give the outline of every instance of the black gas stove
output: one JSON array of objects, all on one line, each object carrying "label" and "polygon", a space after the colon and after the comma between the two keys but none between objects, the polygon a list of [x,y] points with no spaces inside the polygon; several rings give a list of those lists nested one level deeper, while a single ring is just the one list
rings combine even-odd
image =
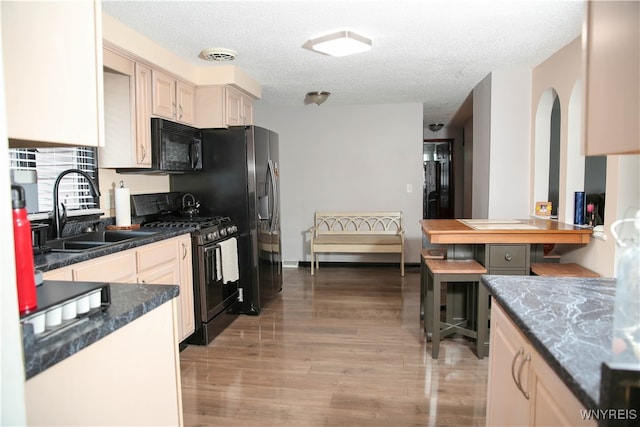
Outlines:
[{"label": "black gas stove", "polygon": [[222,240],[236,233],[238,229],[237,225],[231,218],[219,216],[207,217],[185,217],[181,216],[167,215],[142,224],[143,227],[157,227],[161,228],[168,227],[193,228],[192,234],[198,245],[206,244]]},{"label": "black gas stove", "polygon": [[237,233],[238,229],[237,223],[228,216],[200,216],[199,205],[194,196],[189,193],[172,193],[160,193],[137,195],[131,197],[134,215],[143,219],[141,223],[142,227],[174,227],[191,228],[194,244],[203,245],[223,240]]},{"label": "black gas stove", "polygon": [[239,234],[237,222],[226,216],[200,216],[200,205],[193,194],[172,192],[137,195],[131,196],[133,214],[144,228],[161,228],[174,227],[190,229],[192,242],[195,332],[185,341],[191,344],[206,345],[239,315],[237,305],[242,299],[239,289],[238,256],[237,238]]}]

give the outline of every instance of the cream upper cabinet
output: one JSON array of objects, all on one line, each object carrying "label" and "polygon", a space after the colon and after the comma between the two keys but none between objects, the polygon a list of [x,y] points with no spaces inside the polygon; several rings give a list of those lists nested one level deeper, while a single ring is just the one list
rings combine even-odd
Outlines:
[{"label": "cream upper cabinet", "polygon": [[196,88],[195,107],[195,126],[201,128],[225,128],[230,126],[245,125],[253,125],[253,98],[233,87],[226,85],[213,85],[211,86],[200,86]]},{"label": "cream upper cabinet", "polygon": [[136,63],[131,59],[106,48],[103,50],[104,66],[105,146],[100,149],[98,158],[100,167],[104,168],[127,167],[148,167],[150,158],[147,154],[149,147],[138,148],[144,141],[139,141],[137,131],[137,88]]},{"label": "cream upper cabinet", "polygon": [[225,87],[226,97],[226,122],[228,126],[245,125],[251,125],[253,121],[253,100],[249,97],[238,90],[228,86]]},{"label": "cream upper cabinet", "polygon": [[184,82],[179,81],[169,75],[154,69],[152,72],[152,115],[179,122],[190,124],[194,124],[194,117],[195,87]]},{"label": "cream upper cabinet", "polygon": [[150,133],[151,101],[151,68],[138,62],[122,53],[108,47],[103,49],[104,65],[105,142],[105,147],[100,148],[98,160],[100,168],[147,168],[151,166],[151,137]]},{"label": "cream upper cabinet", "polygon": [[103,144],[104,133],[103,112],[103,90],[101,4],[97,1],[60,1],[42,2],[22,1],[0,2],[2,41],[6,98],[7,132],[11,147],[42,146],[48,144],[61,144],[81,146],[99,146]]},{"label": "cream upper cabinet", "polygon": [[195,87],[186,83],[177,80],[176,85],[177,117],[175,118],[180,122],[192,125],[195,123]]},{"label": "cream upper cabinet", "polygon": [[494,299],[491,311],[491,344],[489,364],[486,426],[498,425],[511,426],[519,425],[540,426],[596,426],[595,421],[582,419],[581,411],[585,409],[569,389],[535,350]]},{"label": "cream upper cabinet", "polygon": [[640,1],[587,1],[586,6],[583,39],[583,60],[584,92],[583,103],[585,110],[583,117],[584,139],[583,153],[590,156],[612,154],[640,153]]},{"label": "cream upper cabinet", "polygon": [[136,136],[136,146],[135,150],[136,160],[135,166],[142,167],[150,167],[152,155],[151,148],[151,130],[150,126],[151,108],[151,90],[152,86],[151,73],[151,69],[143,64],[135,63],[135,76],[136,82],[135,86]]}]

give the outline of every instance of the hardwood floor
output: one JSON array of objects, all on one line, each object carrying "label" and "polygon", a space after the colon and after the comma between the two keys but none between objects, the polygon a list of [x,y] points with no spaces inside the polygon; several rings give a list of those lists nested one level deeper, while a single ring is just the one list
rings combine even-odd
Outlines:
[{"label": "hardwood floor", "polygon": [[473,343],[464,339],[446,339],[441,344],[439,360],[433,360],[425,348],[430,349],[430,343],[425,343],[419,319],[419,269],[410,267],[402,279],[397,268],[344,268],[322,267],[312,278],[308,268],[285,269],[283,292],[257,316],[241,316],[208,346],[189,346],[181,354],[183,402],[185,426],[477,426],[484,425],[488,359],[478,360],[473,351]]}]

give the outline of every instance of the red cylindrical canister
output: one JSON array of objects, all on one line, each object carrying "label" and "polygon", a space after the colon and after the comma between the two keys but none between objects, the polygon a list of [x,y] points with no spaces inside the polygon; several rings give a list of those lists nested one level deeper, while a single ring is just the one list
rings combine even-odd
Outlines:
[{"label": "red cylindrical canister", "polygon": [[31,240],[31,227],[27,215],[25,195],[24,189],[20,186],[12,185],[11,189],[12,197],[14,241],[16,276],[19,311],[21,315],[37,309],[37,298],[34,271],[33,246]]}]

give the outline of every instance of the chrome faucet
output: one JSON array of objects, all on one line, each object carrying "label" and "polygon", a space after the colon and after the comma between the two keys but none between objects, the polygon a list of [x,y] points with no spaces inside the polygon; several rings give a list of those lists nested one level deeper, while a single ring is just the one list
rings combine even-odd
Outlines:
[{"label": "chrome faucet", "polygon": [[89,183],[92,196],[96,197],[100,196],[100,192],[92,178],[85,172],[79,169],[68,169],[59,174],[53,186],[53,211],[54,233],[54,237],[58,238],[62,237],[62,230],[65,224],[61,223],[59,208],[59,195],[58,197],[59,184],[62,178],[66,175],[72,173],[76,173],[81,175],[86,178]]}]

